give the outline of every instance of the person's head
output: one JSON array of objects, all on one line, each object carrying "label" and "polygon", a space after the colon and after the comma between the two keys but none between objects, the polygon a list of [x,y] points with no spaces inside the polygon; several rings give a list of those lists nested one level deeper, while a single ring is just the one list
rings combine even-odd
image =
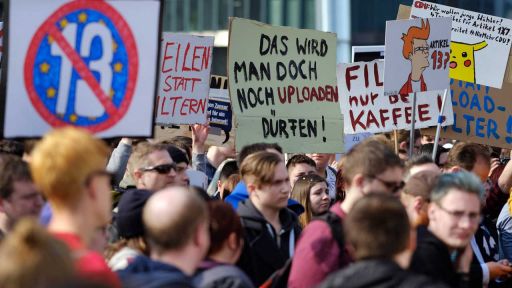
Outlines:
[{"label": "person's head", "polygon": [[412,26],[408,29],[407,33],[402,35],[403,45],[402,54],[404,58],[410,60],[412,65],[412,71],[419,71],[421,72],[426,69],[429,65],[429,46],[427,41],[429,37],[430,31],[430,27],[428,19],[425,21],[421,18],[421,27]]},{"label": "person's head", "polygon": [[343,166],[343,177],[346,193],[345,201],[349,200],[352,202],[371,192],[375,192],[398,195],[399,190],[403,187],[403,166],[399,157],[387,146],[379,142],[371,140],[365,140],[352,148],[346,155]]},{"label": "person's head", "polygon": [[241,149],[238,155],[237,160],[238,166],[241,167],[242,162],[250,155],[255,153],[258,152],[264,151],[271,152],[282,155],[283,152],[281,147],[277,144],[275,143],[269,144],[271,143],[254,143],[245,146]]},{"label": "person's head", "polygon": [[434,162],[431,157],[432,156],[425,155],[421,155],[421,154],[413,157],[406,162],[406,177],[409,177],[417,173],[424,171],[431,171],[439,174],[442,172],[439,168]]},{"label": "person's head", "polygon": [[8,219],[8,225],[11,226],[23,217],[38,217],[44,203],[42,195],[37,190],[33,182],[29,169],[28,164],[22,160],[18,156],[10,155],[3,155],[0,164],[0,211],[4,213]]},{"label": "person's head", "polygon": [[74,277],[75,273],[71,253],[66,245],[53,237],[43,228],[39,226],[34,219],[22,219],[14,228],[0,246],[0,256],[2,260],[2,265],[0,265],[0,287],[11,288],[36,287],[53,287]]},{"label": "person's head", "polygon": [[323,214],[329,209],[330,201],[327,184],[324,178],[316,174],[310,174],[301,177],[297,180],[292,190],[291,197],[299,202],[305,209],[305,213],[302,213],[299,217],[299,221],[302,227],[304,227],[311,221],[313,217]]},{"label": "person's head", "polygon": [[193,142],[191,137],[185,136],[176,136],[174,137],[168,141],[165,141],[169,144],[172,144],[179,148],[184,152],[185,152],[189,161],[191,161],[192,157],[192,148]]},{"label": "person's head", "polygon": [[171,144],[167,144],[167,150],[176,166],[176,174],[175,181],[177,185],[188,186],[190,182],[189,178],[186,171],[189,166],[189,161],[185,152],[184,152],[179,148]]},{"label": "person's head", "polygon": [[[439,145],[436,153],[435,162],[436,165],[441,168],[445,165],[447,160],[449,149],[447,149]],[[419,155],[424,155],[429,157],[432,158],[433,151],[435,146],[434,143],[425,143],[427,144],[423,144],[420,146]]]},{"label": "person's head", "polygon": [[209,234],[209,219],[207,203],[187,187],[176,186],[167,188],[157,192],[149,198],[143,210],[143,220],[146,236],[152,258],[164,258],[175,263],[169,263],[181,268],[187,274],[193,274],[198,265],[205,255],[208,250],[210,241]]},{"label": "person's head", "polygon": [[[397,140],[399,147],[399,155],[401,159],[406,160],[409,158],[409,154],[408,156],[410,145],[410,131],[408,130],[398,130],[397,133]],[[418,153],[419,150],[421,145],[421,134],[420,130],[415,130],[414,134],[415,133],[413,149],[413,155]]]},{"label": "person's head", "polygon": [[461,170],[465,170],[474,173],[483,182],[487,181],[490,169],[490,151],[485,146],[474,143],[458,142],[460,143],[455,144],[448,154],[448,158],[443,170],[447,172],[456,172]]},{"label": "person's head", "polygon": [[313,153],[309,154],[306,154],[306,156],[310,157],[316,164],[317,171],[324,170],[329,165],[329,161],[333,155],[334,154],[318,153]]},{"label": "person's head", "polygon": [[249,155],[242,163],[240,171],[243,180],[246,184],[250,199],[257,208],[264,207],[271,210],[279,210],[286,207],[291,190],[288,174],[283,159],[276,153],[263,151]]},{"label": "person's head", "polygon": [[105,169],[110,149],[104,142],[95,138],[85,130],[71,127],[55,129],[46,135],[36,146],[33,151],[30,166],[34,182],[50,203],[54,211],[71,211],[82,210],[88,212],[87,221],[97,227],[106,225],[111,219],[112,198],[111,193],[111,175]]},{"label": "person's head", "polygon": [[464,171],[453,173],[441,174],[431,194],[431,203],[428,209],[429,225],[429,230],[451,249],[461,249],[466,247],[477,229],[480,221],[481,205],[481,196],[483,193],[483,187],[480,181],[474,174]]},{"label": "person's head", "polygon": [[420,225],[428,225],[428,206],[430,202],[430,195],[436,183],[440,173],[426,170],[414,174],[408,178],[401,193],[401,200],[405,207],[412,223],[417,226]]},{"label": "person's head", "polygon": [[223,200],[227,198],[233,191],[237,185],[241,180],[241,176],[237,173],[229,176],[223,183],[220,192],[220,198]]},{"label": "person's head", "polygon": [[398,256],[405,253],[406,263],[399,263],[408,266],[410,259],[415,247],[415,238],[411,236],[411,227],[405,209],[398,199],[388,195],[375,194],[364,197],[356,202],[353,208],[344,221],[344,230],[349,247],[353,249],[355,258],[359,260],[384,259],[397,260]]},{"label": "person's head", "polygon": [[176,170],[176,165],[167,150],[166,144],[157,144],[145,142],[142,142],[135,146],[128,162],[128,169],[138,189],[146,189],[152,191],[157,191],[166,187],[177,185],[176,180],[177,175]]},{"label": "person's head", "polygon": [[222,166],[221,164],[222,168],[218,167],[222,170],[220,170],[219,178],[217,182],[217,190],[219,191],[223,191],[227,180],[228,180],[228,178],[235,174],[238,174],[239,172],[238,164],[237,164],[236,160],[232,159],[228,160],[225,160]]},{"label": "person's head", "polygon": [[208,257],[223,263],[235,264],[241,253],[243,245],[243,229],[238,215],[234,210],[231,205],[221,201],[210,201],[208,205],[210,216],[210,235],[211,241],[208,253]]},{"label": "person's head", "polygon": [[3,139],[1,140],[0,141],[0,153],[15,155],[15,156],[22,157],[24,153],[24,143],[22,142],[17,141],[13,140]]},{"label": "person's head", "polygon": [[286,165],[290,179],[290,185],[293,187],[296,181],[300,178],[307,175],[312,174],[316,174],[316,164],[314,160],[309,157],[303,154],[296,154],[287,161]]}]

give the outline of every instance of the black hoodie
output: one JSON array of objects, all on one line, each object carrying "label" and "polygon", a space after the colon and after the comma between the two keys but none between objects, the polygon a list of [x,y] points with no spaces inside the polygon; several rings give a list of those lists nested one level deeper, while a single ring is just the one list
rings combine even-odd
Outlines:
[{"label": "black hoodie", "polygon": [[424,276],[412,273],[403,269],[397,264],[390,260],[363,260],[350,265],[346,268],[335,273],[327,278],[318,288],[344,287],[345,288],[361,288],[365,287],[380,288],[449,288],[443,284],[437,284],[432,280]]},{"label": "black hoodie", "polygon": [[[241,219],[241,222],[245,232],[245,244],[240,258],[237,264],[251,279],[257,287],[263,284],[273,273],[282,268],[288,259],[292,256],[295,249],[295,244],[299,237],[301,229],[298,223],[297,216],[290,210],[284,207],[279,213],[282,229],[278,234],[277,238],[273,227],[256,208],[249,199],[239,204],[237,211]],[[278,247],[278,237],[280,244]]]}]

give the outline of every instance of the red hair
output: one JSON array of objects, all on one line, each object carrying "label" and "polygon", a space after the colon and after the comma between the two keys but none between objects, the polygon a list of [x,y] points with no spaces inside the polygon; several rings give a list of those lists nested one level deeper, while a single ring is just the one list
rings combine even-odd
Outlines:
[{"label": "red hair", "polygon": [[403,49],[402,53],[404,57],[404,58],[408,59],[409,58],[409,54],[413,53],[413,39],[416,39],[427,40],[429,36],[430,32],[430,27],[428,19],[427,18],[426,23],[425,23],[423,19],[421,19],[421,29],[420,27],[412,26],[408,29],[407,34],[403,34],[401,39],[404,41]]}]

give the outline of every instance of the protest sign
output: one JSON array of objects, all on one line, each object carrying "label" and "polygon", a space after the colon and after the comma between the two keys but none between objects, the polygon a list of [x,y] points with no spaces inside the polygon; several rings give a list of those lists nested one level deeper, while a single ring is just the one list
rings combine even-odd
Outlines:
[{"label": "protest sign", "polygon": [[452,35],[451,54],[449,62],[450,72],[450,78],[456,79],[468,82],[476,83],[497,88],[501,88],[509,54],[511,45],[511,38],[512,20],[476,12],[469,11],[438,4],[417,0],[412,3],[411,18],[446,17],[452,17]]},{"label": "protest sign", "polygon": [[207,121],[207,104],[210,79],[211,59],[214,41],[214,37],[189,35],[172,33],[163,33],[161,50],[160,77],[157,100],[156,123],[160,125],[181,124],[205,124]]},{"label": "protest sign", "polygon": [[336,34],[285,27],[274,27],[255,21],[237,18],[230,18],[230,38],[228,52],[228,72],[230,96],[238,127],[236,145],[237,150],[247,144],[257,142],[278,142],[286,152],[292,153],[309,152],[334,153],[343,151],[343,137],[342,118],[339,106],[339,99],[336,82]]},{"label": "protest sign", "polygon": [[228,81],[227,77],[212,75],[210,83],[210,89],[208,105],[208,111],[209,135],[207,143],[211,145],[220,146],[227,145],[233,145],[234,137],[231,133],[233,126],[233,116],[230,98],[229,99],[228,85]]},{"label": "protest sign", "polygon": [[53,128],[70,125],[86,129],[100,137],[129,136],[151,136],[153,125],[153,106],[154,102],[158,52],[160,1],[107,1],[17,0],[9,2],[7,33],[4,55],[7,61],[6,70],[2,75],[8,87],[4,90],[5,110],[2,128],[4,137],[34,137],[42,135]]},{"label": "protest sign", "polygon": [[[208,104],[208,112],[209,134],[205,144],[211,146],[218,146],[233,147],[235,142],[232,111],[231,104],[228,92],[228,82],[227,77],[212,75],[210,79],[210,86]],[[165,127],[157,125],[155,128],[155,138],[159,140],[167,140],[177,136],[184,136],[191,137],[191,130],[188,125],[174,125]]]},{"label": "protest sign", "polygon": [[[507,82],[503,83],[502,89],[498,89],[472,83],[452,79],[451,90],[451,101],[453,105],[454,119],[454,123],[452,126],[444,127],[441,132],[441,137],[471,142],[511,149],[512,147],[512,103],[510,100],[510,91],[512,91],[512,84]],[[430,135],[435,135],[435,129],[429,129],[424,132]]]},{"label": "protest sign", "polygon": [[[337,72],[342,113],[344,117],[344,133],[351,134],[365,132],[377,133],[400,129],[410,129],[412,121],[412,103],[409,94],[401,95],[384,96],[384,85],[382,81],[383,61],[376,60],[371,62],[358,62],[351,64],[339,64]],[[436,125],[441,105],[442,91],[436,92],[423,92],[417,93],[416,117],[416,128],[423,128]],[[445,108],[443,125],[449,125],[453,123],[453,116],[450,102]]]},{"label": "protest sign", "polygon": [[385,39],[386,55],[384,78],[384,96],[399,95],[406,95],[413,92],[420,92],[442,90],[449,88],[448,63],[450,52],[451,18],[447,17],[435,18],[389,21],[386,22],[386,35]]}]

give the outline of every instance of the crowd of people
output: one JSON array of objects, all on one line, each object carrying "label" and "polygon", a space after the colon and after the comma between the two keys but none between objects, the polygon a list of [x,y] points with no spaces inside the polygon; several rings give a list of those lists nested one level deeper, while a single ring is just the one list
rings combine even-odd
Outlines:
[{"label": "crowd of people", "polygon": [[[96,138],[86,131],[71,127],[56,129],[37,141],[20,142],[8,140],[0,141],[0,287],[184,287],[211,288],[292,287],[512,287],[512,163],[508,162],[510,151],[478,144],[448,141],[432,156],[433,146],[431,137],[417,133],[414,145],[410,145],[407,131],[398,135],[396,148],[390,135],[376,135],[357,144],[338,159],[332,154],[284,154],[279,144],[256,143],[243,147],[237,154],[233,147],[207,146],[208,126],[192,125],[192,138],[181,136],[163,141],[124,138],[106,141]],[[209,187],[196,186],[191,173],[200,174],[208,181]]]}]

